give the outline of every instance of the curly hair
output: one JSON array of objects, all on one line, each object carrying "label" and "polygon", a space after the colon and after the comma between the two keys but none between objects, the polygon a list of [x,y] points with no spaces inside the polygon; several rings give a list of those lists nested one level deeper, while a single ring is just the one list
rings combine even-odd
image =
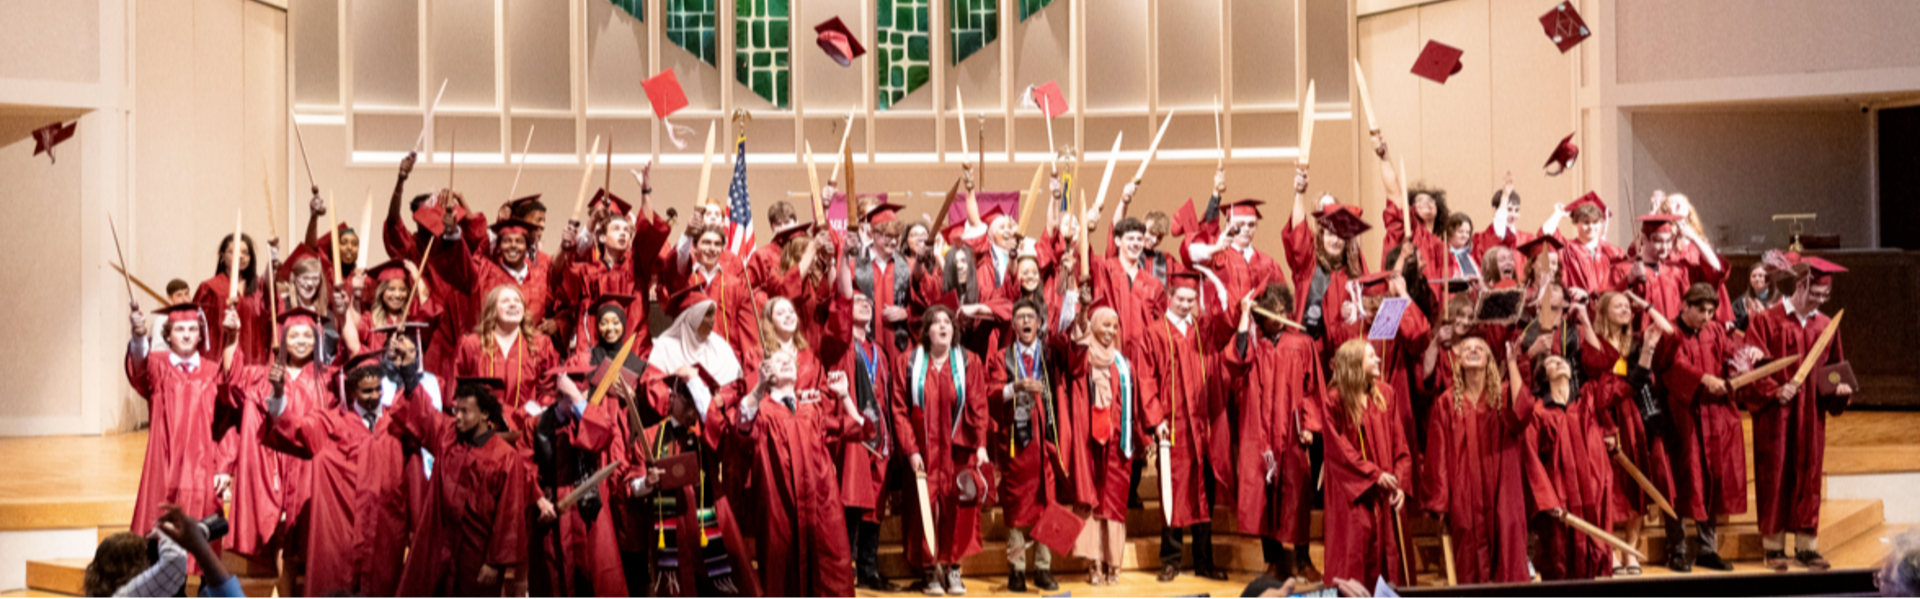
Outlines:
[{"label": "curly hair", "polygon": [[[1501,393],[1502,381],[1500,369],[1494,365],[1493,355],[1490,347],[1484,339],[1476,336],[1463,339],[1454,345],[1455,354],[1452,363],[1453,387],[1450,391],[1453,399],[1452,406],[1457,410],[1465,409],[1464,397],[1467,390],[1477,393],[1482,402],[1495,409],[1504,408],[1504,398]],[[1475,390],[1469,390],[1461,386],[1465,380],[1460,352],[1469,344],[1478,344],[1488,352],[1488,363],[1484,368],[1485,372],[1482,388]]]},{"label": "curly hair", "polygon": [[[1431,223],[1432,232],[1437,236],[1444,238],[1446,234],[1446,227],[1452,217],[1446,199],[1446,192],[1442,189],[1426,187],[1423,183],[1414,185],[1407,190],[1407,206],[1411,207],[1420,195],[1426,195],[1431,198],[1435,205],[1434,217]],[[1410,219],[1415,215],[1408,215]]]},{"label": "curly hair", "polygon": [[88,597],[111,597],[117,590],[149,567],[147,539],[128,532],[120,532],[110,536],[97,546],[95,555],[85,570],[83,587]]}]

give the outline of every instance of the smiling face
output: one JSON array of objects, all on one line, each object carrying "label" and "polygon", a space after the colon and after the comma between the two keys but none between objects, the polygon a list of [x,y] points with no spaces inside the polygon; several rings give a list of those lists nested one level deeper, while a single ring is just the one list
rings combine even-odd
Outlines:
[{"label": "smiling face", "polygon": [[520,268],[524,263],[528,248],[527,233],[515,231],[507,234],[501,235],[498,240],[500,253],[502,262],[510,268]]},{"label": "smiling face", "polygon": [[310,303],[315,301],[321,290],[323,282],[322,270],[318,260],[309,259],[301,261],[294,266],[293,273],[294,291],[302,301]]},{"label": "smiling face", "polygon": [[340,259],[343,264],[358,264],[360,240],[358,234],[353,232],[346,232],[339,235],[340,244],[339,253]]},{"label": "smiling face", "polygon": [[1767,270],[1764,262],[1754,264],[1750,271],[1749,276],[1749,293],[1756,294],[1767,289]]},{"label": "smiling face", "polygon": [[1340,237],[1329,230],[1323,229],[1321,234],[1323,251],[1330,256],[1341,256],[1345,250],[1347,245],[1347,240]]},{"label": "smiling face", "polygon": [[726,248],[724,230],[716,227],[707,227],[700,235],[695,246],[695,256],[703,268],[712,269],[719,262],[720,253]]},{"label": "smiling face", "polygon": [[872,322],[873,316],[873,304],[870,298],[862,293],[855,293],[853,301],[853,319],[857,329]]},{"label": "smiling face", "polygon": [[611,310],[602,312],[597,320],[596,329],[602,343],[617,343],[625,336],[625,324],[619,313]]},{"label": "smiling face", "polygon": [[1590,243],[1598,239],[1604,228],[1605,220],[1595,220],[1576,222],[1575,226],[1579,239],[1582,244]]},{"label": "smiling face", "polygon": [[766,357],[763,363],[770,378],[770,385],[777,387],[786,387],[794,385],[797,378],[797,368],[794,358],[790,353],[782,351],[772,353]]},{"label": "smiling face", "polygon": [[1120,334],[1120,325],[1117,313],[1110,308],[1102,308],[1094,313],[1092,320],[1093,335],[1096,341],[1103,346],[1112,347],[1116,345]]},{"label": "smiling face", "polygon": [[316,336],[311,324],[302,324],[291,327],[286,330],[284,343],[291,358],[298,362],[304,362],[312,357],[316,343]]},{"label": "smiling face", "polygon": [[[930,235],[926,226],[917,224],[909,228],[907,238],[909,250],[915,256],[921,255],[928,250]],[[888,246],[887,255],[891,254],[897,242],[891,239],[887,239]]]},{"label": "smiling face", "polygon": [[1015,224],[1011,219],[1004,217],[996,217],[990,225],[990,235],[992,243],[1001,250],[1013,251],[1018,243],[1018,236],[1015,231]]},{"label": "smiling face", "polygon": [[1198,303],[1198,292],[1191,287],[1182,286],[1174,288],[1170,294],[1169,306],[1173,314],[1181,318],[1186,318],[1192,315]]},{"label": "smiling face", "polygon": [[1234,222],[1235,229],[1231,241],[1234,247],[1239,248],[1244,248],[1251,244],[1254,234],[1257,229],[1258,220],[1250,219],[1239,219]]},{"label": "smiling face", "polygon": [[791,335],[796,331],[799,323],[799,316],[790,300],[783,297],[775,297],[767,306],[770,320],[775,326],[777,332],[784,335]]},{"label": "smiling face", "polygon": [[381,381],[379,377],[369,376],[357,380],[352,389],[353,402],[362,410],[373,411],[379,406],[381,393]]},{"label": "smiling face", "polygon": [[1544,362],[1544,367],[1549,381],[1558,382],[1570,380],[1571,376],[1571,367],[1567,360],[1558,355],[1549,355]]},{"label": "smiling face", "polygon": [[1642,244],[1642,260],[1649,263],[1659,263],[1665,261],[1672,251],[1674,244],[1674,234],[1670,231],[1663,230],[1646,236]]},{"label": "smiling face", "polygon": [[1118,244],[1123,254],[1131,261],[1139,261],[1146,244],[1146,234],[1139,231],[1131,231],[1118,238]]},{"label": "smiling face", "polygon": [[[249,246],[245,243],[229,243],[225,253],[224,260],[229,262],[234,258],[233,250],[238,247],[240,261],[238,266],[241,272],[251,268],[253,255]],[[222,268],[222,274],[225,274],[225,268]]]},{"label": "smiling face", "polygon": [[397,314],[403,310],[408,299],[408,289],[405,281],[399,280],[391,280],[381,285],[379,296],[386,311],[393,314]]},{"label": "smiling face", "polygon": [[1486,368],[1491,360],[1491,350],[1484,341],[1478,338],[1468,338],[1456,346],[1457,357],[1463,368],[1471,370],[1481,370]]},{"label": "smiling face", "polygon": [[1473,229],[1471,221],[1463,221],[1452,229],[1448,238],[1449,247],[1457,249],[1464,247],[1470,242],[1473,234]]},{"label": "smiling face", "polygon": [[1700,302],[1687,305],[1681,313],[1682,320],[1689,328],[1700,329],[1704,327],[1713,319],[1717,304],[1710,302]]},{"label": "smiling face", "polygon": [[1501,275],[1503,280],[1511,281],[1515,279],[1516,267],[1512,251],[1499,251],[1495,253],[1495,267]]},{"label": "smiling face", "polygon": [[495,316],[494,323],[495,331],[500,332],[517,330],[525,318],[525,306],[524,301],[519,291],[510,287],[500,287],[495,293],[493,305],[491,310]]},{"label": "smiling face", "polygon": [[1436,215],[1437,211],[1437,204],[1432,195],[1425,193],[1420,193],[1415,195],[1412,202],[1414,213],[1421,222],[1425,223],[1432,222]]},{"label": "smiling face", "polygon": [[1365,372],[1371,377],[1377,380],[1380,377],[1381,361],[1376,350],[1369,343],[1366,348],[1365,359]]},{"label": "smiling face", "polygon": [[1036,259],[1024,258],[1017,265],[1016,270],[1023,292],[1034,292],[1040,289],[1043,279]]},{"label": "smiling face", "polygon": [[701,206],[701,217],[705,224],[709,226],[724,226],[727,221],[723,208],[720,204],[714,203],[708,203]]},{"label": "smiling face", "polygon": [[1631,322],[1633,317],[1632,304],[1624,294],[1613,294],[1604,309],[1604,313],[1607,320],[1614,326],[1624,326]]}]

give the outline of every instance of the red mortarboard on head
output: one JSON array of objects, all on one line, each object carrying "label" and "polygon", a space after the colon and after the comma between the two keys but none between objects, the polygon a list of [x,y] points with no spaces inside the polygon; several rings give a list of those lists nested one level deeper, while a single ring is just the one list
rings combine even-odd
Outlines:
[{"label": "red mortarboard on head", "polygon": [[[282,282],[291,280],[292,273],[300,262],[310,259],[317,260],[321,263],[321,270],[331,273],[331,263],[327,257],[312,245],[303,243],[296,246],[292,252],[284,262],[285,267],[278,270],[275,274],[276,281]],[[332,277],[329,273],[326,277]]]},{"label": "red mortarboard on head", "polygon": [[1192,272],[1182,272],[1170,275],[1169,280],[1169,291],[1181,288],[1189,288],[1197,290],[1202,289],[1202,275]]},{"label": "red mortarboard on head", "polygon": [[603,188],[597,191],[590,201],[590,205],[596,205],[605,202],[611,202],[610,209],[614,210],[623,215],[631,214],[633,210],[632,205],[623,199]]},{"label": "red mortarboard on head", "polygon": [[779,228],[774,231],[772,238],[773,243],[778,246],[783,246],[796,235],[804,235],[813,229],[813,223],[795,221]]},{"label": "red mortarboard on head", "polygon": [[510,212],[518,212],[524,209],[529,205],[534,204],[538,204],[542,196],[538,193],[508,201],[507,205]]},{"label": "red mortarboard on head", "polygon": [[1048,118],[1056,118],[1065,113],[1070,109],[1065,97],[1055,80],[1046,83],[1031,87],[1029,93],[1029,98],[1033,105],[1042,109],[1046,114]]},{"label": "red mortarboard on head", "polygon": [[1001,206],[994,206],[982,215],[981,221],[989,225],[993,224],[997,218],[1012,218],[1004,212]]},{"label": "red mortarboard on head", "polygon": [[666,312],[670,317],[677,318],[688,310],[704,302],[711,301],[709,297],[696,286],[690,286],[673,294],[667,303]]},{"label": "red mortarboard on head", "polygon": [[1439,42],[1430,40],[1417,59],[1412,69],[1413,74],[1444,84],[1451,75],[1459,73],[1464,65],[1459,61],[1464,51]]},{"label": "red mortarboard on head", "polygon": [[634,296],[625,294],[611,293],[603,293],[595,300],[591,306],[591,310],[596,312],[608,304],[612,304],[620,308],[624,311],[631,305],[634,300]]},{"label": "red mortarboard on head", "polygon": [[1610,214],[1608,207],[1595,192],[1590,191],[1565,207],[1566,211],[1570,214],[1578,210],[1581,206],[1592,205],[1599,209],[1601,213],[1604,217]]},{"label": "red mortarboard on head", "polygon": [[1563,1],[1547,13],[1541,16],[1540,21],[1547,36],[1563,54],[1589,37],[1591,32],[1571,2]]},{"label": "red mortarboard on head", "polygon": [[836,16],[815,26],[815,30],[818,35],[818,44],[836,63],[843,67],[850,65],[851,60],[866,54],[866,49],[839,18]]},{"label": "red mortarboard on head", "polygon": [[523,234],[531,234],[537,227],[531,223],[522,220],[509,218],[494,223],[490,228],[497,234],[503,236],[512,232],[519,232]]},{"label": "red mortarboard on head", "polygon": [[1266,203],[1262,200],[1247,198],[1228,203],[1222,207],[1230,220],[1243,219],[1256,220],[1263,218],[1258,207]]},{"label": "red mortarboard on head", "polygon": [[1831,275],[1848,272],[1846,268],[1822,258],[1810,256],[1800,258],[1800,263],[1805,264],[1810,268],[1810,280],[1815,284],[1827,285],[1831,283]]},{"label": "red mortarboard on head", "polygon": [[[437,236],[443,234],[443,213],[448,207],[449,202],[438,193],[433,193],[426,199],[412,215],[418,226]],[[463,220],[467,215],[466,209],[453,205],[455,220]]]},{"label": "red mortarboard on head", "polygon": [[385,354],[384,350],[368,350],[354,355],[348,359],[341,371],[343,373],[350,373],[354,370],[363,366],[379,364]]},{"label": "red mortarboard on head", "polygon": [[643,87],[656,118],[666,118],[690,104],[673,70],[666,70],[643,82]]},{"label": "red mortarboard on head", "polygon": [[1323,229],[1333,232],[1337,236],[1343,239],[1352,239],[1369,230],[1372,226],[1364,221],[1359,207],[1337,203],[1329,206],[1316,215]]},{"label": "red mortarboard on head", "polygon": [[305,324],[310,327],[319,319],[319,315],[310,309],[302,307],[295,307],[278,313],[277,322],[281,325],[282,331],[297,324]]},{"label": "red mortarboard on head", "polygon": [[1357,280],[1366,295],[1377,295],[1383,293],[1387,290],[1387,284],[1392,274],[1390,271],[1382,270],[1365,275]]},{"label": "red mortarboard on head", "polygon": [[905,207],[888,201],[871,207],[863,216],[863,220],[872,225],[881,225],[896,219],[898,211]]},{"label": "red mortarboard on head", "polygon": [[1642,234],[1651,235],[1664,231],[1672,232],[1674,223],[1680,220],[1679,216],[1667,214],[1654,214],[1635,218],[1640,223]]},{"label": "red mortarboard on head", "polygon": [[1534,258],[1547,251],[1557,251],[1565,245],[1557,235],[1539,235],[1520,246],[1520,251],[1530,259]]},{"label": "red mortarboard on head", "polygon": [[157,315],[163,315],[167,317],[171,320],[182,318],[199,318],[201,315],[200,305],[191,302],[169,305],[153,311]]},{"label": "red mortarboard on head", "polygon": [[1576,134],[1570,133],[1557,145],[1544,165],[1543,169],[1557,165],[1559,167],[1546,170],[1547,175],[1556,176],[1564,172],[1575,164],[1579,155],[1579,147],[1571,142]]},{"label": "red mortarboard on head", "polygon": [[75,133],[77,126],[77,121],[71,124],[64,125],[58,122],[46,126],[34,131],[33,135],[36,145],[34,153],[35,157],[45,152],[49,156],[50,162],[58,162],[52,151],[55,146],[71,138]]}]

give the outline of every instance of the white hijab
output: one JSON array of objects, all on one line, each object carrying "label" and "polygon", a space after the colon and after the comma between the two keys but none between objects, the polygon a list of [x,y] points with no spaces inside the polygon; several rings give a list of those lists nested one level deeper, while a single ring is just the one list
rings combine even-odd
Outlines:
[{"label": "white hijab", "polygon": [[697,366],[703,368],[722,386],[729,385],[741,377],[741,367],[730,344],[719,333],[711,334],[700,340],[697,330],[701,322],[716,305],[711,299],[694,305],[682,313],[657,340],[651,353],[647,359],[650,365],[670,373],[684,366]]}]

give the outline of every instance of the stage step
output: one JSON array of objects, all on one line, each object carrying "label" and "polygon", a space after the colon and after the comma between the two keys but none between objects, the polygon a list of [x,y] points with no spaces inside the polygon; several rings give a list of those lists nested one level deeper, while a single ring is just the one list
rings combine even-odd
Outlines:
[{"label": "stage step", "polygon": [[[1821,507],[1819,539],[1824,547],[1839,547],[1884,523],[1883,503],[1877,499],[1831,499],[1824,502]],[[1730,518],[1730,522],[1721,526],[1719,542],[1719,551],[1723,557],[1734,560],[1761,560],[1764,555],[1762,541],[1754,515],[1750,512]],[[1653,562],[1658,563],[1666,560],[1667,548],[1664,527],[1654,524],[1647,527],[1646,551]]]},{"label": "stage step", "polygon": [[[84,584],[85,572],[91,558],[71,558],[67,559],[28,560],[26,578],[29,590],[59,594],[63,596],[81,596],[85,594]],[[252,597],[269,597],[274,593],[276,580],[272,578],[253,578],[241,577],[241,586],[246,595]],[[198,588],[199,575],[189,576],[188,588]]]},{"label": "stage step", "polygon": [[[1213,538],[1215,565],[1229,571],[1261,571],[1265,566],[1259,539],[1237,535],[1216,534]],[[1005,541],[984,542],[982,551],[962,560],[962,572],[969,576],[1005,577],[1009,570]],[[1157,535],[1150,537],[1129,537],[1122,566],[1123,570],[1157,572],[1161,567],[1159,552],[1161,538]],[[896,544],[880,546],[879,565],[883,574],[894,579],[918,579],[919,574],[907,564],[903,546]],[[1087,569],[1087,560],[1057,553],[1053,557],[1053,571],[1058,574],[1082,573]],[[1319,546],[1314,551],[1318,564]]]}]

